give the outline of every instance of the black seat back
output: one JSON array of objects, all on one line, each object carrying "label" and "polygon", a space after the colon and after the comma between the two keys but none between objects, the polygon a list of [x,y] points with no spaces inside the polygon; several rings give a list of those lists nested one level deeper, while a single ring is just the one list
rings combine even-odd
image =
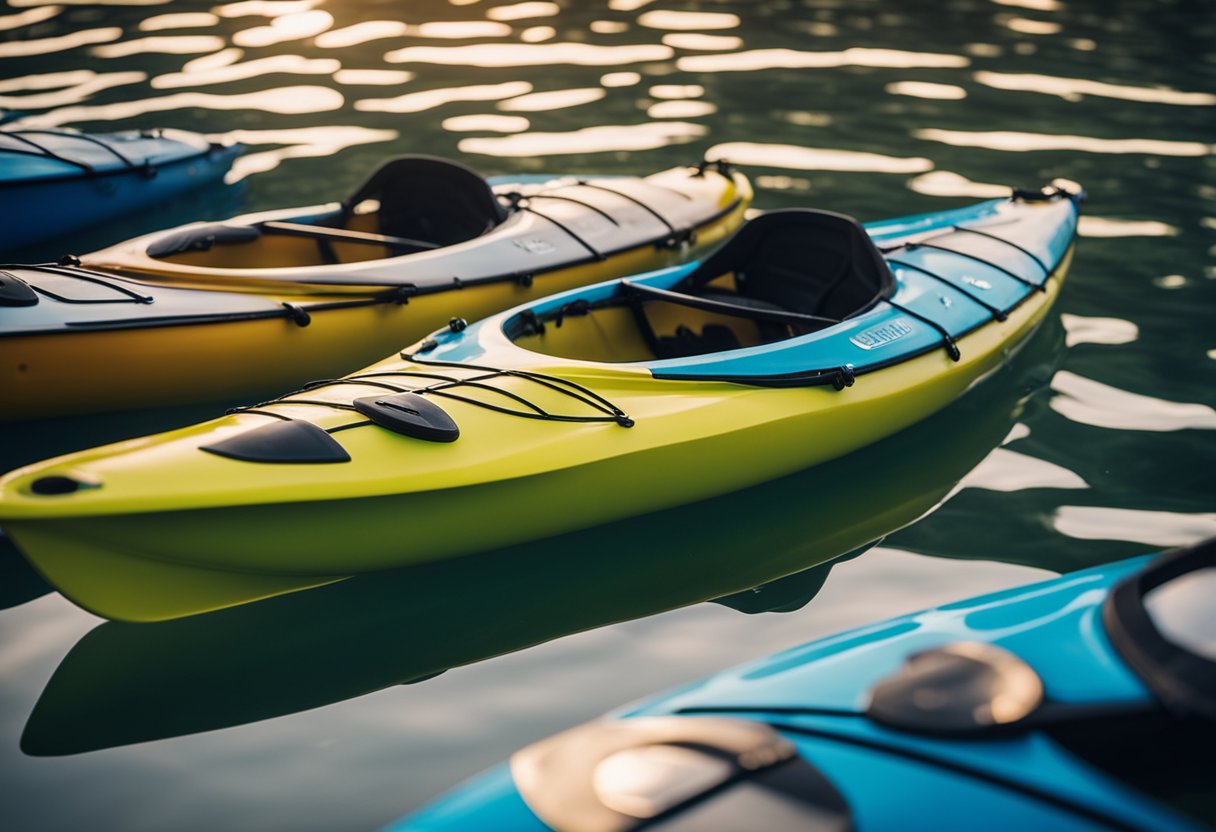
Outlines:
[{"label": "black seat back", "polygon": [[863,228],[854,219],[840,214],[809,209],[790,209],[766,213],[748,222],[736,235],[685,279],[679,290],[697,294],[718,275],[734,272],[738,295],[789,311],[839,320],[861,312],[893,292],[894,281],[887,264]]},{"label": "black seat back", "polygon": [[507,213],[484,178],[468,167],[453,161],[425,155],[396,157],[383,165],[344,203],[348,212],[364,200],[375,199],[381,204],[378,212],[380,233],[433,243],[444,246],[466,241],[486,233],[504,220]]}]

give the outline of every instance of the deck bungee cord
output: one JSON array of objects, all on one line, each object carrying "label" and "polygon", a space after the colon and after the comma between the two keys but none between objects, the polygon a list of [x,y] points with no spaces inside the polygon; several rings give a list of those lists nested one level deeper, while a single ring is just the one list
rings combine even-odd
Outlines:
[{"label": "deck bungee cord", "polygon": [[[138,164],[109,143],[88,134],[53,130],[25,128],[25,129],[0,131],[0,138],[8,136],[34,149],[30,151],[16,148],[0,148],[0,153],[9,153],[42,157],[78,167],[87,174],[92,175],[97,173],[95,166],[81,160],[74,159],[33,140],[30,136],[37,135],[76,139],[103,149],[116,158],[129,170],[137,170],[149,175],[155,175],[155,167],[148,162]],[[158,138],[157,134],[141,131],[141,135],[150,138]]]},{"label": "deck bungee cord", "polygon": [[[904,241],[897,245],[878,248],[884,255],[901,249],[911,252],[919,248],[924,248],[958,256],[978,263],[1003,273],[1026,286],[1042,292],[1046,292],[1046,282],[1052,275],[1052,270],[1041,258],[1022,246],[1001,236],[966,226],[954,225],[947,232],[918,240]],[[1006,267],[987,259],[971,253],[936,244],[935,240],[947,238],[960,231],[975,234],[1010,247],[1027,256],[1044,272],[1043,282],[1034,282]]]},{"label": "deck bungee cord", "polygon": [[1001,322],[1007,320],[1007,313],[1003,310],[982,298],[969,289],[964,288],[938,273],[923,266],[892,258],[886,258],[889,264],[898,268],[904,268],[914,270],[931,278],[946,286],[959,291],[986,310],[994,321]]},{"label": "deck bungee cord", "polygon": [[[153,303],[153,298],[122,286],[115,282],[115,276],[81,267],[79,258],[72,255],[66,255],[53,263],[23,264],[0,264],[0,272],[4,272],[10,279],[20,281],[35,292],[62,303],[75,304],[123,303],[149,304]],[[62,295],[39,285],[24,281],[9,272],[18,269],[52,274],[102,286],[124,296],[119,298],[73,298]]]},{"label": "deck bungee cord", "polygon": [[[356,404],[315,399],[302,399],[295,396],[329,387],[349,385],[375,387],[396,393],[445,398],[511,416],[557,422],[578,423],[611,423],[628,428],[635,423],[623,410],[593,391],[575,382],[553,375],[524,370],[495,368],[456,362],[430,362],[402,352],[402,358],[420,365],[472,371],[475,375],[463,378],[410,370],[392,370],[364,373],[342,378],[318,380],[280,398],[248,406],[228,409],[227,414],[249,414],[270,416],[283,421],[295,421],[290,416],[265,409],[277,405],[293,406],[297,405],[326,407],[338,410],[362,412]],[[516,378],[533,383],[574,400],[603,415],[586,415],[553,413],[512,391],[485,382],[500,378]],[[495,393],[523,405],[527,410],[513,409],[457,393],[453,389],[463,387]],[[429,380],[435,383],[418,387],[400,386],[377,379],[400,378]],[[373,419],[323,429],[329,433],[380,423]]]}]

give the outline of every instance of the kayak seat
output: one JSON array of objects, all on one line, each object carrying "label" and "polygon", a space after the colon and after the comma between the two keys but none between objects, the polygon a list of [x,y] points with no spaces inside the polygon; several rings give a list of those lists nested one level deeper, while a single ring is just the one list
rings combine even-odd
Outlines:
[{"label": "kayak seat", "polygon": [[895,282],[885,261],[863,228],[849,216],[804,208],[770,212],[748,222],[738,234],[682,281],[675,290],[705,297],[710,283],[725,274],[733,274],[736,292],[734,305],[774,309],[838,321],[859,313],[893,292]]},{"label": "kayak seat", "polygon": [[863,228],[852,218],[828,212],[803,209],[771,212],[750,221],[742,230],[672,287],[664,288],[646,280],[621,279],[613,298],[574,311],[570,303],[535,320],[522,315],[511,322],[512,339],[525,348],[562,357],[614,362],[695,357],[773,343],[827,328],[865,311],[894,292],[895,281],[885,261]]},{"label": "kayak seat", "polygon": [[386,162],[343,205],[348,217],[359,204],[373,199],[379,203],[377,216],[380,234],[429,243],[437,247],[451,245],[473,239],[491,230],[506,219],[507,211],[499,202],[487,181],[473,170],[457,162],[430,156],[413,155],[399,157]]}]

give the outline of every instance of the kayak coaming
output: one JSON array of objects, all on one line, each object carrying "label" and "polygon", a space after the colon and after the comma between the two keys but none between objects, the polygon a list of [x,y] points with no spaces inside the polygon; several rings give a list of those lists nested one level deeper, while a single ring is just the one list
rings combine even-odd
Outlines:
[{"label": "kayak coaming", "polygon": [[[237,281],[183,277],[163,284],[160,273],[140,272],[118,257],[110,282],[169,304],[170,315],[145,315],[149,307],[139,304],[90,304],[91,321],[73,324],[44,322],[0,331],[0,422],[76,414],[85,400],[90,413],[257,397],[313,378],[337,376],[443,325],[454,315],[475,320],[529,300],[628,273],[642,272],[682,260],[717,244],[740,224],[753,192],[742,174],[705,172],[720,179],[721,188],[710,205],[690,201],[702,215],[687,245],[663,246],[665,235],[635,237],[631,245],[597,259],[582,251],[562,264],[513,274],[499,263],[499,274],[487,280],[450,273],[412,284],[414,258],[476,250],[477,240],[435,252],[390,260],[343,264],[358,272],[346,282],[324,283],[317,269],[311,272],[314,283],[287,281],[302,270],[253,270]],[[110,268],[85,255],[83,265],[109,278]],[[141,250],[161,232],[115,248]],[[304,326],[284,304],[292,304],[307,313]],[[38,322],[37,307],[17,311]],[[393,286],[409,290],[399,295],[386,294]],[[678,168],[655,176],[676,175]]]},{"label": "kayak coaming", "polygon": [[[432,560],[559,533],[736,489],[837,457],[916,422],[943,406],[996,366],[1039,324],[1059,289],[1055,279],[998,327],[983,328],[958,342],[964,358],[955,364],[940,349],[873,375],[841,394],[828,388],[773,390],[713,382],[656,381],[641,370],[613,369],[613,390],[591,372],[562,373],[599,391],[637,417],[638,425],[627,430],[613,425],[562,425],[516,419],[492,426],[490,448],[480,447],[460,471],[392,471],[378,480],[339,466],[292,466],[292,478],[284,482],[275,466],[248,466],[239,482],[224,482],[226,509],[181,509],[210,471],[223,472],[225,460],[194,452],[189,472],[171,467],[137,499],[106,499],[106,487],[71,494],[72,509],[23,491],[34,478],[86,468],[90,460],[118,452],[130,453],[164,442],[163,438],[140,439],[14,472],[0,480],[0,516],[6,530],[38,570],[76,603],[121,619],[140,607],[140,620],[158,619],[156,593],[170,611],[188,594],[201,609],[216,608],[410,561],[405,545],[417,550],[417,560]],[[712,405],[690,413],[690,385],[715,394],[736,413],[740,400],[751,399],[756,423],[746,429],[714,418]],[[376,453],[378,432],[344,434],[343,442],[356,460]],[[480,432],[466,427],[485,412],[461,412],[456,403],[450,409],[468,437]],[[193,450],[212,423],[173,434]],[[638,437],[646,437],[647,477],[637,478]],[[680,418],[659,426],[652,425],[655,402]],[[337,477],[352,494],[343,500],[323,499]],[[116,487],[139,471],[106,470],[101,476]],[[236,414],[219,421],[232,427],[262,418]],[[874,402],[885,402],[886,420],[869,418]],[[346,529],[363,530],[358,548],[350,547]],[[172,540],[173,562],[160,561],[166,540]],[[587,437],[594,432],[598,453],[588,460]],[[829,446],[816,441],[825,431],[840,438]],[[551,430],[563,429],[566,442],[555,446]],[[639,397],[631,400],[625,379],[632,380]],[[260,503],[271,486],[277,503]],[[307,469],[317,470],[318,480],[306,481]],[[576,466],[563,445],[574,445]],[[476,522],[469,523],[469,506],[476,506]],[[587,499],[607,489],[612,498]],[[243,541],[239,550],[229,549],[234,538]],[[534,453],[539,438],[547,451]]]}]

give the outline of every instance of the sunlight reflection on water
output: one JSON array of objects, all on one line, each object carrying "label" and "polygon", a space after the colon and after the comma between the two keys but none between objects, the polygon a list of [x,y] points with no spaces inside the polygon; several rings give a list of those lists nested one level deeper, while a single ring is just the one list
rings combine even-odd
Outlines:
[{"label": "sunlight reflection on water", "polygon": [[[757,189],[757,209],[811,205],[874,219],[951,207],[1066,176],[1089,188],[1071,274],[1059,298],[1059,353],[1021,400],[1004,444],[988,453],[933,512],[890,539],[932,559],[880,550],[838,567],[821,598],[799,613],[745,617],[706,604],[613,626],[314,711],[225,731],[46,762],[21,756],[18,733],[55,664],[94,620],[53,596],[2,611],[10,636],[0,655],[25,657],[19,673],[1,674],[8,729],[0,746],[0,796],[25,819],[63,813],[63,828],[81,828],[112,805],[125,831],[165,827],[165,816],[198,830],[257,825],[308,829],[372,827],[521,744],[637,694],[806,637],[903,609],[1216,533],[1211,432],[1216,426],[1216,349],[1210,319],[1216,291],[1216,189],[1211,184],[1213,87],[1202,63],[1185,59],[1213,42],[1211,24],[1170,4],[1084,0],[958,0],[950,4],[813,2],[611,0],[594,4],[493,0],[168,2],[164,0],[11,0],[0,18],[0,107],[26,112],[25,126],[62,124],[93,131],[138,127],[181,127],[249,146],[227,178],[244,186],[182,203],[180,219],[219,219],[236,211],[309,204],[343,195],[382,158],[409,152],[453,156],[494,175],[630,174],[695,162],[705,153],[741,165]],[[147,809],[150,771],[166,779],[165,800]],[[392,653],[412,651],[415,633],[387,633]],[[283,762],[274,775],[249,776],[249,760]],[[152,229],[132,223],[104,232],[116,238]]]}]

